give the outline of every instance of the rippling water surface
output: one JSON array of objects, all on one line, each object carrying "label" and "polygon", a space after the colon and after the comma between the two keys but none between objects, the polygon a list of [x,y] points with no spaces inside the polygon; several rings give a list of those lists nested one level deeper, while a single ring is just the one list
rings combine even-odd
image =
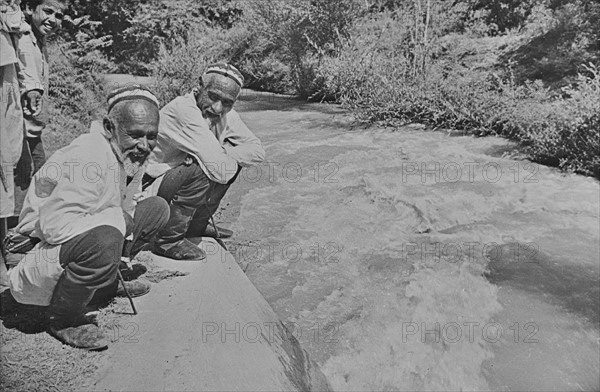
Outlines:
[{"label": "rippling water surface", "polygon": [[269,162],[257,169],[245,169],[227,197],[236,235],[232,248],[239,261],[249,263],[248,276],[311,355],[320,364],[335,390],[598,390],[599,386],[599,182],[575,175],[563,175],[549,168],[499,157],[510,146],[503,139],[459,137],[407,128],[396,131],[355,128],[341,110],[323,105],[309,105],[272,97],[254,101],[247,98],[239,104],[243,119],[265,143]]}]

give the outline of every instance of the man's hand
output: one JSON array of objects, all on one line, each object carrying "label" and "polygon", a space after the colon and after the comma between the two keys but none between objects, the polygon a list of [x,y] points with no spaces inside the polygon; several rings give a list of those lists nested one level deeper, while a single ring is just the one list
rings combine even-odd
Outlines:
[{"label": "man's hand", "polygon": [[41,113],[42,107],[42,93],[38,90],[30,90],[25,93],[22,98],[23,113],[27,116],[33,117],[37,117]]},{"label": "man's hand", "polygon": [[195,161],[195,159],[190,155],[189,155],[185,158],[184,163],[185,164],[183,165],[188,166],[192,165]]}]

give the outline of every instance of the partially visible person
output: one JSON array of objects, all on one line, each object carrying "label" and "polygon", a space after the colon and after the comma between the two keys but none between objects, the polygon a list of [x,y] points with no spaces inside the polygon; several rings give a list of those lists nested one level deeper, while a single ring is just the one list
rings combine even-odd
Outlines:
[{"label": "partially visible person", "polygon": [[[106,349],[108,341],[96,324],[84,317],[85,309],[97,292],[114,296],[125,290],[117,284],[117,271],[123,252],[132,257],[144,247],[167,222],[169,211],[167,203],[159,197],[150,197],[137,204],[131,199],[141,187],[141,176],[146,159],[156,144],[159,120],[158,101],[150,91],[139,86],[130,86],[113,91],[108,97],[108,113],[102,123],[93,121],[89,133],[79,136],[69,145],[55,152],[33,178],[16,231],[20,234],[39,241],[8,274],[11,293],[18,303],[48,306],[49,327],[48,332],[64,344],[90,350]],[[140,282],[126,282],[127,289],[134,296],[146,294],[150,287]],[[132,241],[124,242],[129,235]],[[128,211],[135,210],[132,217]]]},{"label": "partially visible person", "polygon": [[23,114],[20,101],[20,93],[18,77],[19,68],[18,51],[18,43],[21,25],[22,15],[18,0],[0,0],[0,256],[1,260],[0,269],[0,285],[6,285],[6,268],[4,262],[5,250],[3,245],[7,230],[7,218],[15,215],[14,171],[21,155],[23,139]]},{"label": "partially visible person", "polygon": [[158,234],[153,252],[159,255],[174,259],[203,259],[205,255],[200,248],[190,241],[189,237],[209,236],[225,238],[233,233],[222,228],[216,230],[208,224],[230,186],[235,180],[242,167],[256,165],[263,161],[265,152],[260,141],[247,127],[233,108],[244,82],[242,74],[234,67],[225,63],[216,63],[207,67],[200,81],[200,85],[191,92],[170,102],[161,110],[160,129],[157,148],[150,156],[144,183],[151,183],[157,194],[170,204],[170,220]]},{"label": "partially visible person", "polygon": [[[20,63],[20,69],[19,73],[24,123],[25,140],[20,161],[17,166],[15,179],[16,183],[16,215],[18,216],[32,176],[42,167],[46,159],[41,136],[48,120],[48,104],[47,100],[49,84],[49,69],[46,39],[49,34],[55,32],[61,25],[66,4],[64,0],[22,0],[21,5],[25,19],[18,45],[18,55]],[[11,226],[16,224],[16,217],[12,220]]]}]

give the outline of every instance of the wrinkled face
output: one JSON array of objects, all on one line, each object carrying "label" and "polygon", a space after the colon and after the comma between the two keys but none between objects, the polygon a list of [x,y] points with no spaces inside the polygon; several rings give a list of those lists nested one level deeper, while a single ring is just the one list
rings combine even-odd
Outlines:
[{"label": "wrinkled face", "polygon": [[31,24],[36,31],[43,36],[55,31],[59,28],[63,18],[63,11],[65,7],[65,4],[55,0],[45,0],[34,9],[27,9],[26,11],[31,17]]},{"label": "wrinkled face", "polygon": [[205,118],[213,122],[219,120],[231,110],[240,92],[240,86],[232,79],[226,76],[215,74],[209,74],[203,76],[204,85],[200,92],[196,98],[197,105]]},{"label": "wrinkled face", "polygon": [[105,119],[104,124],[105,128],[113,137],[112,139],[116,145],[117,151],[121,153],[121,159],[125,166],[127,174],[130,177],[136,173],[138,168],[142,166],[148,156],[155,147],[157,142],[157,138],[159,121],[159,112],[157,107],[149,102],[144,100],[137,100],[122,103],[114,108],[111,113],[115,121]]}]

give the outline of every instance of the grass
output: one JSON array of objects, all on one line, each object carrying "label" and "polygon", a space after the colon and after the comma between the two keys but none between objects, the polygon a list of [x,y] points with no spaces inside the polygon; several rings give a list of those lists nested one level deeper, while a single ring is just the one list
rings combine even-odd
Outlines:
[{"label": "grass", "polygon": [[[479,37],[472,35],[448,35],[431,48],[431,56],[423,70],[412,69],[410,52],[404,53],[396,47],[409,32],[390,16],[362,19],[356,31],[335,56],[328,58],[316,72],[325,83],[322,89],[340,101],[353,112],[360,122],[381,124],[397,129],[404,124],[415,122],[434,128],[463,130],[475,136],[499,135],[519,142],[519,148],[531,160],[565,170],[600,178],[600,141],[598,122],[600,110],[600,69],[593,63],[579,65],[579,74],[573,78],[569,72],[562,73],[572,83],[563,82],[561,90],[541,80],[528,80],[526,76],[536,66],[531,59],[502,65],[519,48],[532,42],[522,35],[515,34],[498,37]],[[556,83],[556,72],[547,79]],[[553,62],[559,64],[564,54]]]},{"label": "grass", "polygon": [[[1,336],[0,391],[55,391],[59,392],[89,390],[96,372],[110,357],[111,346],[104,352],[90,352],[63,345],[45,332],[47,324],[44,307],[18,304],[7,290],[1,294],[0,301]],[[114,345],[126,340],[131,330],[131,322],[136,319],[131,314],[132,310],[127,298],[115,298],[106,306],[100,309],[97,318],[98,325]],[[148,267],[146,274],[142,276],[142,280],[155,285],[166,279],[182,275],[177,271],[167,271],[159,269],[153,262],[150,252],[140,252],[134,261]]]},{"label": "grass", "polygon": [[[2,330],[0,376],[0,389],[6,391],[76,391],[84,389],[100,363],[106,358],[106,352],[90,352],[65,346],[45,332],[47,324],[44,307],[22,305],[15,302],[8,290],[2,293],[0,309],[1,325]],[[102,330],[110,332],[105,324]]]}]

